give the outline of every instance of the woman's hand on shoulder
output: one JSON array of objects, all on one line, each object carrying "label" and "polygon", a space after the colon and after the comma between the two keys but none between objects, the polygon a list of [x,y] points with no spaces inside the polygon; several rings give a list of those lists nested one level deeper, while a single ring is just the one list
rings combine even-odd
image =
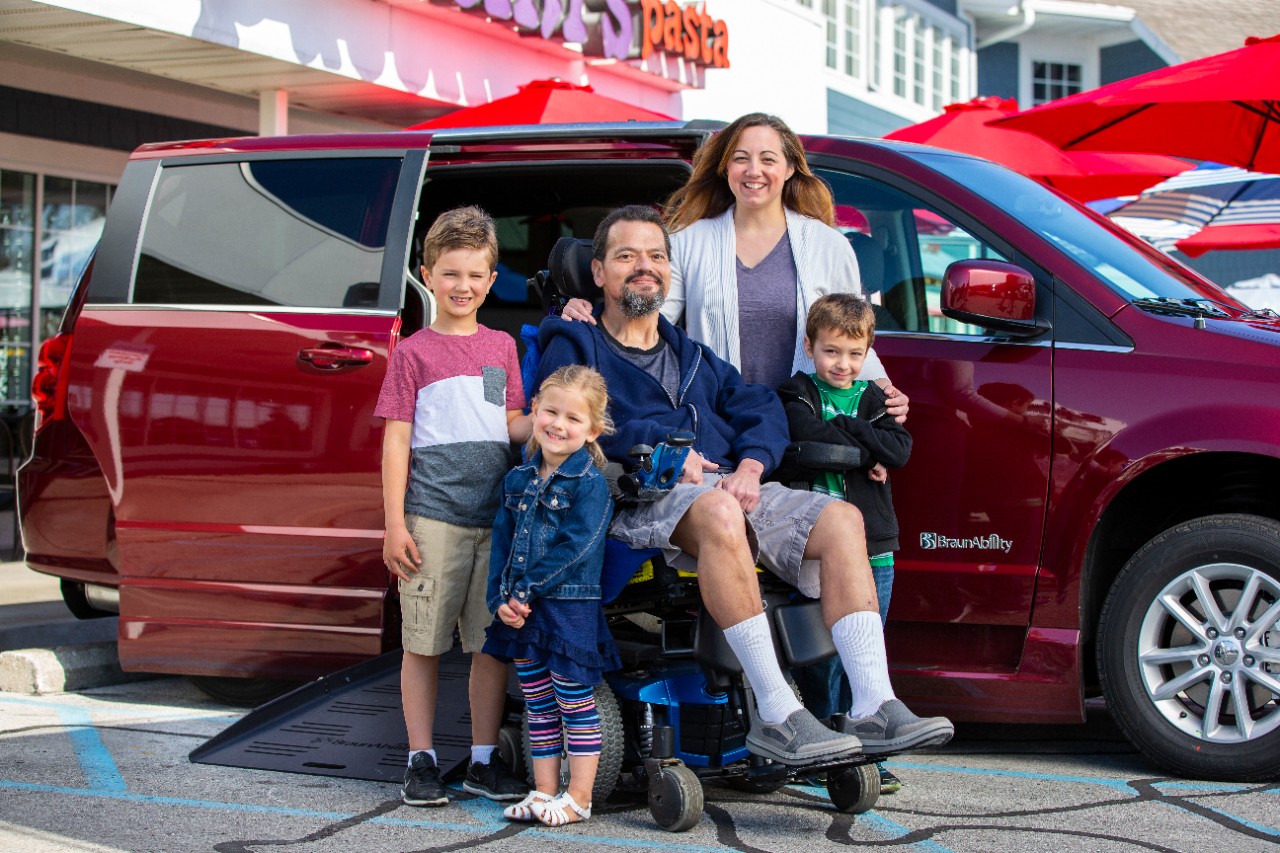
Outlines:
[{"label": "woman's hand on shoulder", "polygon": [[592,311],[592,304],[586,300],[579,298],[572,298],[566,304],[562,310],[560,316],[565,319],[573,321],[586,322],[594,325],[596,321]]},{"label": "woman's hand on shoulder", "polygon": [[895,387],[887,380],[878,380],[877,383],[885,393],[887,413],[900,424],[905,423],[909,409],[909,399],[907,395]]}]

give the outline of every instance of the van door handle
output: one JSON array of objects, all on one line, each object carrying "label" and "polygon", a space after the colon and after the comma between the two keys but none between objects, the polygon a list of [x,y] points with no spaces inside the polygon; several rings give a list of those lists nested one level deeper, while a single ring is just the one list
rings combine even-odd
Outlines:
[{"label": "van door handle", "polygon": [[326,370],[333,370],[345,367],[356,367],[370,364],[373,359],[372,351],[359,348],[331,347],[320,346],[300,350],[297,357],[299,361],[304,362],[316,368]]}]

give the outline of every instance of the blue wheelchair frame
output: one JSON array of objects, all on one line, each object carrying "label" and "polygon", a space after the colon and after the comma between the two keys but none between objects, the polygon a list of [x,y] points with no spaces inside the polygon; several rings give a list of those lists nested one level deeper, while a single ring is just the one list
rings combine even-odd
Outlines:
[{"label": "blue wheelchair frame", "polygon": [[[597,687],[604,743],[594,796],[602,801],[615,789],[647,793],[650,811],[658,825],[675,832],[693,827],[702,813],[701,779],[718,779],[742,791],[771,792],[800,777],[824,775],[833,802],[840,811],[856,814],[872,809],[879,795],[879,774],[866,756],[798,768],[776,763],[749,753],[744,739],[755,718],[754,698],[736,656],[702,604],[694,574],[670,568],[659,549],[636,550],[616,540],[607,540],[602,583],[604,607],[624,662],[623,670],[606,674],[609,698]],[[765,613],[769,616],[781,667],[806,666],[837,654],[817,601],[804,598],[781,581],[758,569]],[[549,314],[558,313],[569,298],[598,296],[590,271],[591,241],[561,237],[551,252],[548,268],[529,280]],[[810,467],[852,468],[859,461],[846,448],[824,449],[789,447],[790,452],[809,456]],[[535,327],[525,326],[521,335],[527,347],[521,375],[531,400],[539,355]],[[627,628],[628,617],[641,612],[659,620],[659,632]],[[661,462],[662,445],[653,467],[659,473],[674,468],[677,478],[684,457]],[[675,479],[670,479],[650,488],[670,488]],[[617,715],[605,711],[617,700]]]}]

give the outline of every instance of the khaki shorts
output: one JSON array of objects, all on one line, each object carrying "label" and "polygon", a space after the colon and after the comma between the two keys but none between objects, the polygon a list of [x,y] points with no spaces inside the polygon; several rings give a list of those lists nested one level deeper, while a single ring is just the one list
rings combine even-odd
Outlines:
[{"label": "khaki shorts", "polygon": [[402,619],[402,645],[405,651],[424,656],[437,656],[449,651],[453,646],[455,625],[460,635],[463,652],[480,652],[485,640],[485,631],[492,619],[485,602],[489,569],[491,528],[461,526],[429,518],[407,514],[406,526],[417,547],[422,560],[418,573],[411,576],[411,582],[398,581]]},{"label": "khaki shorts", "polygon": [[[818,560],[804,559],[803,555],[811,531],[823,509],[837,499],[829,495],[808,491],[794,490],[772,481],[761,484],[760,500],[755,510],[746,517],[746,532],[753,555],[764,567],[811,598],[820,598],[820,565]],[[656,501],[616,511],[608,534],[634,548],[661,548],[669,565],[682,570],[696,571],[696,560],[677,549],[670,540],[677,525],[696,499],[713,488],[720,475],[707,472],[702,485],[679,483],[665,496]]]}]

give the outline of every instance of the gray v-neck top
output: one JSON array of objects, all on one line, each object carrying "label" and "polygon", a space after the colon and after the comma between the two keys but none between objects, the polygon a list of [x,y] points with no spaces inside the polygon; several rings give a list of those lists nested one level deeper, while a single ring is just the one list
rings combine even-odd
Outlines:
[{"label": "gray v-neck top", "polygon": [[736,258],[740,347],[743,377],[747,382],[762,384],[774,390],[791,377],[792,356],[796,347],[797,285],[798,273],[788,235],[784,233],[770,253],[754,267],[748,267]]}]

